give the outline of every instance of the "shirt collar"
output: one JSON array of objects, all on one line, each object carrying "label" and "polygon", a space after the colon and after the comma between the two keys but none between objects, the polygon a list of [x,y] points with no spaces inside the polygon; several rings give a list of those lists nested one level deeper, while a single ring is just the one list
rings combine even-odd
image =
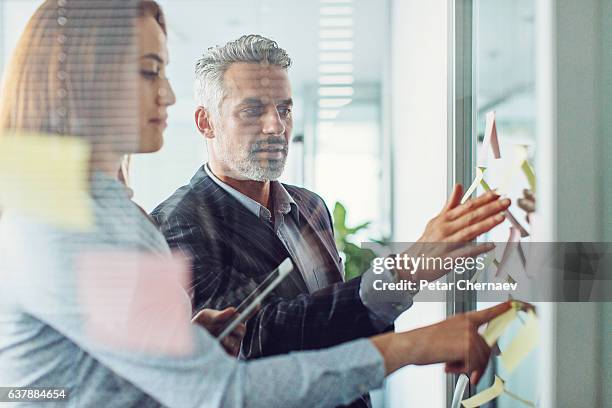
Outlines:
[{"label": "shirt collar", "polygon": [[125,186],[115,178],[112,177],[102,172],[96,171],[92,173],[90,181],[90,189],[91,195],[94,199],[107,198],[117,198],[130,200],[129,192]]},{"label": "shirt collar", "polygon": [[[264,216],[269,219],[271,215],[267,208],[256,201],[235,189],[215,176],[207,163],[204,167],[207,174],[216,184],[237,200],[252,213],[258,217]],[[291,213],[297,223],[299,220],[299,213],[297,204],[281,183],[277,181],[271,181],[271,191],[273,195],[274,204],[274,208],[283,214]]]}]

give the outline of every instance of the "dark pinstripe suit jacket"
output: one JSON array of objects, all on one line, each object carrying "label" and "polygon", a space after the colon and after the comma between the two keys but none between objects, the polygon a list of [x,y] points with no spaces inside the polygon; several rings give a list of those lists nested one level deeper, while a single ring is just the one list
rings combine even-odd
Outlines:
[{"label": "dark pinstripe suit jacket", "polygon": [[[159,225],[170,246],[191,257],[193,265],[193,289],[191,294],[195,313],[204,307],[219,309],[238,305],[266,276],[289,255],[284,246],[270,226],[263,222],[212,180],[202,166],[187,185],[182,187],[153,211],[151,215]],[[241,351],[242,357],[251,358],[286,353],[290,351],[324,348],[358,338],[374,335],[380,332],[372,323],[370,313],[361,302],[359,295],[360,278],[343,283],[340,259],[335,245],[330,214],[321,197],[305,189],[284,185],[299,207],[300,227],[310,229],[319,239],[319,249],[324,257],[326,267],[314,272],[321,289],[309,294],[300,272],[295,270],[267,299],[257,314],[249,320]]]}]

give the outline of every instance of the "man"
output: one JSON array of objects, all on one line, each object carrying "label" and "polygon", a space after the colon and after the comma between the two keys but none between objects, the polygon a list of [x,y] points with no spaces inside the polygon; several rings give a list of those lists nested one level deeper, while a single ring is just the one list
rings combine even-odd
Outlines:
[{"label": "man", "polygon": [[[393,302],[381,301],[372,290],[373,273],[369,271],[362,277],[344,283],[341,261],[335,245],[330,214],[323,200],[314,193],[302,188],[282,184],[277,181],[284,169],[292,127],[292,100],[287,71],[291,63],[289,56],[273,41],[257,35],[248,35],[220,47],[210,49],[196,65],[198,107],[195,113],[196,126],[207,142],[209,161],[197,171],[189,184],[180,188],[152,212],[170,245],[191,256],[193,264],[193,286],[191,294],[195,313],[203,308],[221,309],[239,304],[267,275],[288,256],[294,262],[294,271],[266,300],[260,309],[249,321],[241,352],[244,357],[251,358],[331,346],[391,329],[394,319],[413,303],[409,294]],[[461,190],[458,186],[443,211],[429,223],[421,242],[467,242],[503,221],[501,213],[510,203],[491,193],[460,206]],[[375,278],[391,282],[400,279],[437,279],[438,273],[412,276],[387,271]],[[365,401],[357,401],[354,406],[364,406]]]}]

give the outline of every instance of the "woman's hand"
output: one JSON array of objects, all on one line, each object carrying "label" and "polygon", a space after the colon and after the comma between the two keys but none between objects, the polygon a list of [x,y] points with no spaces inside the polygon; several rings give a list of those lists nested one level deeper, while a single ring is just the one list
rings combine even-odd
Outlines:
[{"label": "woman's hand", "polygon": [[[220,311],[212,309],[202,309],[192,320],[192,322],[199,324],[210,332],[215,337],[219,335],[236,314],[236,310],[233,306]],[[243,323],[237,326],[228,336],[221,340],[221,344],[229,355],[236,357],[239,353],[242,340],[244,338],[246,331],[246,325]]]},{"label": "woman's hand", "polygon": [[472,384],[477,384],[485,370],[488,363],[491,350],[478,331],[479,327],[507,311],[512,307],[509,301],[488,309],[456,315],[436,324],[403,333],[390,333],[370,338],[383,356],[387,375],[406,365],[423,365],[439,363],[445,363],[445,372],[450,373],[467,373]]}]

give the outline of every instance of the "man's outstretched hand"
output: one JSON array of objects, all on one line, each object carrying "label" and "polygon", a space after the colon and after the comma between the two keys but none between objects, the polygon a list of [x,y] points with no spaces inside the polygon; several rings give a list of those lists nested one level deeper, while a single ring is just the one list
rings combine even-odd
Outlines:
[{"label": "man's outstretched hand", "polygon": [[[480,235],[489,231],[504,221],[505,217],[503,213],[511,204],[510,199],[503,199],[492,191],[486,193],[477,198],[468,200],[464,204],[460,204],[463,193],[462,185],[457,184],[442,211],[428,223],[423,234],[416,244],[403,253],[413,257],[418,257],[422,255],[426,257],[441,258],[473,257],[486,252],[494,248],[493,244],[487,243],[475,245],[465,245]],[[417,281],[422,279],[430,281],[434,281],[450,271],[447,270],[421,268],[413,274],[408,271],[395,270],[401,278]]]},{"label": "man's outstretched hand", "polygon": [[471,199],[460,205],[463,192],[462,186],[457,184],[445,206],[441,212],[429,222],[419,242],[461,242],[469,242],[480,235],[489,231],[505,220],[503,213],[511,204],[510,199],[500,199],[500,196],[492,191],[486,193],[475,199]]}]

